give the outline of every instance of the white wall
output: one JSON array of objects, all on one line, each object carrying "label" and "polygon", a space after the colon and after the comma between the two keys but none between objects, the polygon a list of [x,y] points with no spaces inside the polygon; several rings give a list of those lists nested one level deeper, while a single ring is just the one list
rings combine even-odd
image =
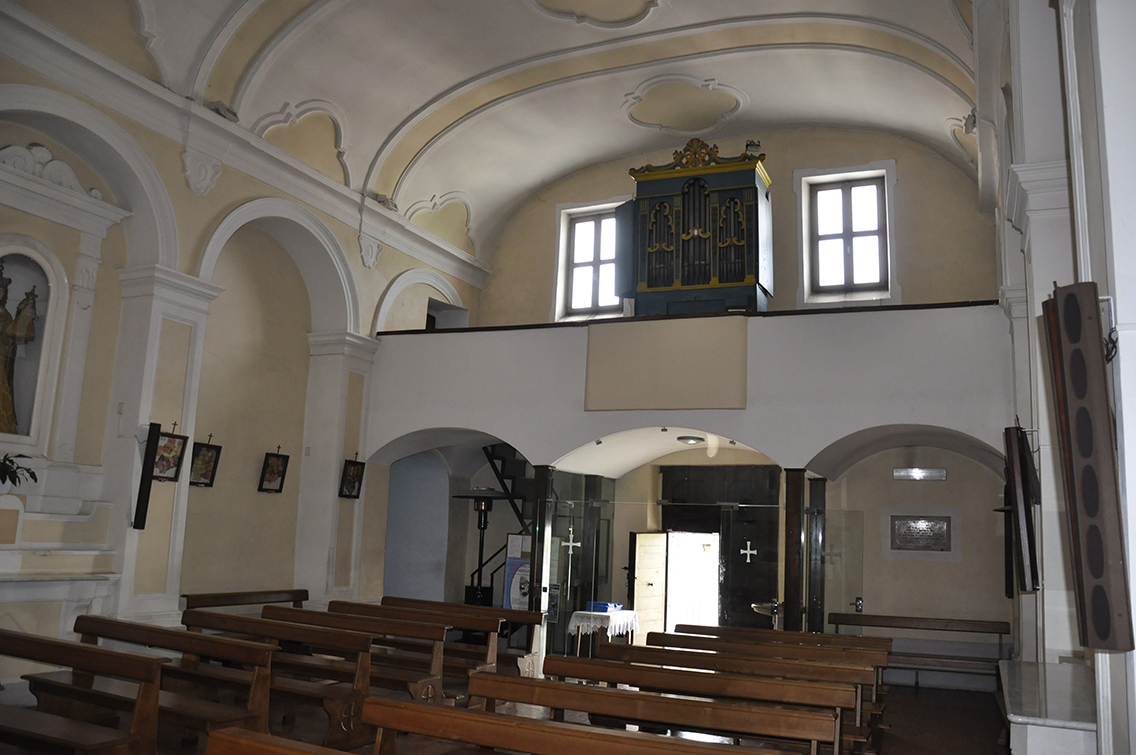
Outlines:
[{"label": "white wall", "polygon": [[1002,429],[1012,421],[1009,323],[1001,309],[989,306],[918,310],[803,314],[748,319],[748,394],[746,410],[584,412],[586,326],[460,333],[431,333],[382,336],[376,354],[365,456],[386,463],[405,455],[383,447],[408,433],[429,428],[471,428],[512,443],[532,464],[551,464],[573,449],[615,432],[646,426],[670,425],[700,428],[746,444],[786,467],[802,467],[833,441],[865,428],[891,424],[920,424],[952,428],[1000,449]]}]

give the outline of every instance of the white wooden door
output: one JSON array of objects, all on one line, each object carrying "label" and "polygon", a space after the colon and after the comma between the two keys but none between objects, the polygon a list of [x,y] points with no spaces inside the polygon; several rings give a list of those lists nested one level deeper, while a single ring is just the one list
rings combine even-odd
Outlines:
[{"label": "white wooden door", "polygon": [[631,533],[630,551],[633,555],[632,576],[629,592],[630,607],[636,609],[640,630],[635,636],[635,644],[644,644],[648,632],[664,632],[665,626],[667,533]]}]

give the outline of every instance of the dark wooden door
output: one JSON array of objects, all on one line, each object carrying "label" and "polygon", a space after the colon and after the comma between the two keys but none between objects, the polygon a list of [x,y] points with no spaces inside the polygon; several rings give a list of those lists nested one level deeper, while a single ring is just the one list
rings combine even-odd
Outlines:
[{"label": "dark wooden door", "polygon": [[720,624],[724,626],[772,628],[772,618],[753,610],[752,604],[770,603],[778,599],[778,544],[780,508],[774,506],[739,506],[721,508],[721,543]]}]

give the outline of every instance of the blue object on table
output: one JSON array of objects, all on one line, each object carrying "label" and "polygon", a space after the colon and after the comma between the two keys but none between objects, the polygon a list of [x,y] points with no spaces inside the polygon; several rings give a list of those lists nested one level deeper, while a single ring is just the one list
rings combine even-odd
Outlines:
[{"label": "blue object on table", "polygon": [[591,601],[586,603],[586,610],[590,612],[609,612],[618,611],[623,608],[623,604],[620,603]]}]

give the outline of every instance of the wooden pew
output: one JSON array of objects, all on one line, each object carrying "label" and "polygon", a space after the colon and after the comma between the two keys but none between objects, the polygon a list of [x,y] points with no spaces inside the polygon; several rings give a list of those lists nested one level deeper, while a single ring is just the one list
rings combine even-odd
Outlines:
[{"label": "wooden pew", "polygon": [[864,689],[871,690],[877,678],[873,667],[751,656],[744,656],[676,649],[638,646],[601,642],[597,648],[600,659],[678,668],[697,669],[805,681],[835,682],[854,685],[856,692],[856,703],[853,709],[855,726],[863,725]]},{"label": "wooden pew", "polygon": [[840,720],[834,712],[811,708],[778,706],[610,688],[591,687],[579,684],[535,679],[508,677],[478,672],[470,676],[470,697],[484,699],[486,709],[492,711],[497,700],[548,707],[556,711],[572,710],[614,718],[621,722],[659,724],[673,731],[696,731],[734,737],[764,740],[768,738],[809,743],[810,755],[816,755],[821,742],[830,746],[840,738]]},{"label": "wooden pew", "polygon": [[[802,705],[832,710],[838,721],[842,721],[844,709],[855,713],[858,699],[855,685],[782,679],[721,672],[709,673],[684,669],[659,667],[615,661],[549,655],[545,659],[543,673],[566,680],[570,678],[613,684],[625,684],[644,690],[782,704]],[[869,741],[867,728],[853,725],[843,731],[850,741]]]},{"label": "wooden pew", "polygon": [[232,607],[246,605],[259,605],[275,603],[291,603],[294,608],[303,608],[303,602],[309,600],[309,592],[305,589],[286,589],[282,590],[247,591],[212,593],[184,594],[179,596],[186,601],[185,609],[195,609],[221,607]]},{"label": "wooden pew", "polygon": [[[373,638],[371,634],[197,610],[188,610],[182,613],[182,623],[193,632],[208,630],[299,645],[303,651],[328,651],[354,657],[354,673],[347,683],[337,683],[344,675],[338,672],[327,680],[314,673],[313,666],[320,662],[308,655],[277,651],[274,658],[270,694],[271,698],[321,706],[329,718],[324,745],[348,749],[356,748],[373,738],[373,732],[365,731],[361,724],[362,703],[370,689],[370,651]],[[237,689],[247,685],[252,672],[209,664],[187,663],[166,668],[167,676]],[[281,675],[280,670],[288,670],[295,658],[302,670],[315,678],[302,679]]]},{"label": "wooden pew", "polygon": [[[77,618],[74,627],[83,644],[97,645],[100,639],[182,653],[183,661],[196,662],[201,656],[250,666],[253,670],[243,690],[247,695],[247,705],[243,707],[215,702],[189,694],[163,689],[158,696],[159,718],[166,722],[189,729],[206,732],[228,727],[251,728],[260,731],[268,731],[268,708],[272,653],[277,649],[276,645],[204,636],[200,634],[101,617],[84,615]],[[104,675],[94,675],[70,669],[24,676],[41,706],[67,706],[65,701],[118,710],[133,710],[139,684]]]},{"label": "wooden pew", "polygon": [[[498,647],[496,638],[504,628],[504,618],[453,612],[436,612],[344,601],[331,601],[328,605],[328,612],[422,623],[442,623],[456,630],[481,632],[493,639],[482,646],[450,641],[445,643],[445,657],[448,663],[454,657],[477,661],[474,665],[462,664],[463,670],[496,670]],[[399,647],[423,653],[423,641],[405,641],[397,643]]]},{"label": "wooden pew", "polygon": [[[829,620],[838,633],[841,626],[873,627],[925,631],[955,632],[998,635],[998,656],[1003,658],[1003,637],[1011,634],[1011,624],[1001,621],[965,620],[858,614],[830,613]],[[969,656],[952,656],[928,653],[894,652],[889,653],[889,665],[898,668],[915,669],[917,687],[919,670],[927,670],[960,673],[992,674],[997,677],[998,659]]]},{"label": "wooden pew", "polygon": [[210,734],[204,755],[341,755],[340,751],[271,735],[242,729],[221,729]]},{"label": "wooden pew", "polygon": [[646,642],[647,646],[705,650],[740,655],[749,655],[859,665],[867,665],[882,669],[888,665],[888,655],[887,651],[856,648],[850,648],[743,640],[737,641],[727,638],[687,634],[673,634],[652,632],[647,635]]},{"label": "wooden pew", "polygon": [[675,632],[682,634],[707,635],[738,641],[779,642],[796,644],[881,650],[885,652],[892,652],[892,638],[817,633],[755,628],[731,627],[680,624],[675,627]]},{"label": "wooden pew", "polygon": [[[590,755],[739,755],[736,747],[630,731],[619,731],[552,721],[543,721],[480,711],[411,703],[372,697],[364,703],[363,721],[379,728],[374,755],[392,755],[397,752],[396,733],[406,732],[473,745],[539,755],[563,755],[567,753],[586,753]],[[787,755],[781,750],[755,747],[744,750],[749,755]]]},{"label": "wooden pew", "polygon": [[[381,601],[382,606],[409,608],[442,613],[463,613],[469,615],[501,618],[506,622],[505,647],[500,650],[498,655],[501,666],[500,670],[511,670],[515,667],[522,676],[538,676],[537,664],[539,641],[543,625],[544,614],[538,611],[532,611],[460,604],[391,596],[384,596]],[[524,648],[512,647],[513,627],[528,628],[528,641]]]},{"label": "wooden pew", "polygon": [[87,645],[0,629],[0,655],[67,667],[77,673],[113,677],[136,685],[136,693],[130,708],[132,714],[130,730],[125,732],[71,719],[48,711],[0,705],[0,742],[25,747],[37,752],[94,753],[101,755],[150,755],[155,752],[157,741],[158,705],[162,662],[169,659],[108,650]]},{"label": "wooden pew", "polygon": [[[443,689],[444,651],[447,625],[397,621],[272,606],[264,606],[262,618],[360,632],[372,636],[371,667],[371,685],[407,690],[413,699],[452,705],[455,700],[465,696],[464,683]],[[319,659],[291,659],[288,666],[292,671],[325,675],[349,682],[354,673],[354,665],[348,662]],[[429,653],[410,653],[384,646],[387,637],[399,639],[424,640],[430,643]]]}]

